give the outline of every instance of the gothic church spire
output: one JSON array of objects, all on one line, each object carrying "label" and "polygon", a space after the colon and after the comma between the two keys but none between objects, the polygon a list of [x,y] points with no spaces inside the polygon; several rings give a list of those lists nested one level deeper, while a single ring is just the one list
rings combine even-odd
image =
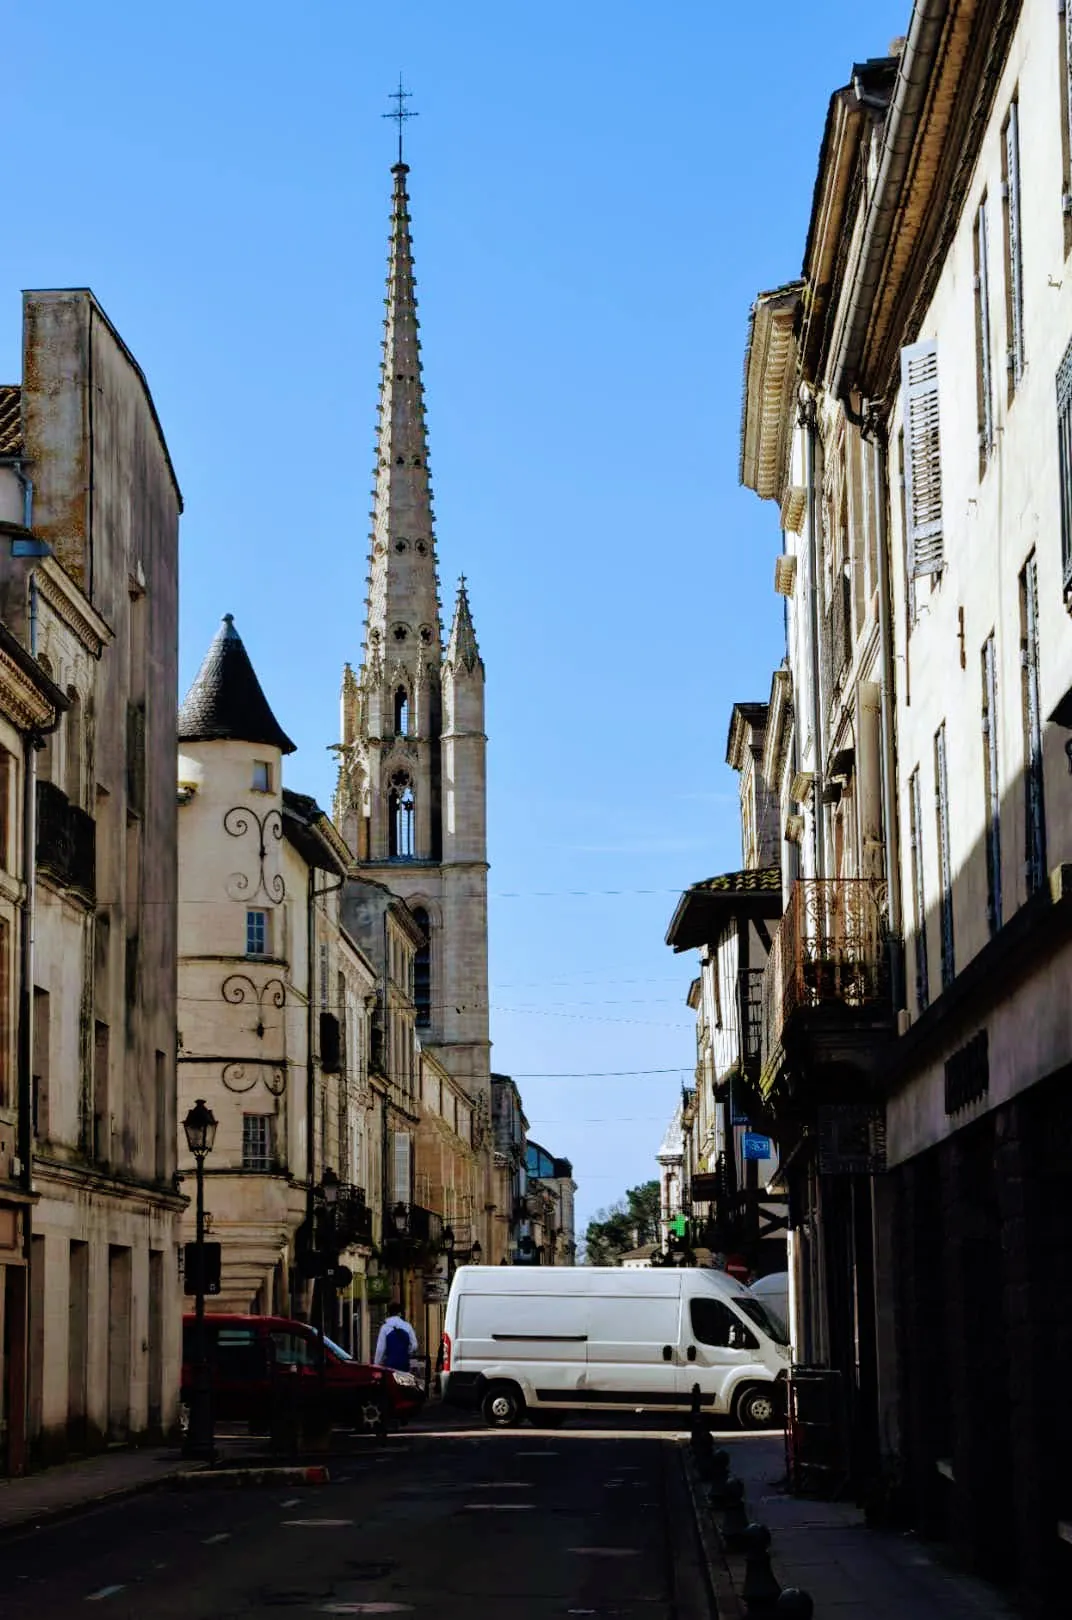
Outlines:
[{"label": "gothic church spire", "polygon": [[379,411],[365,657],[366,665],[381,660],[414,670],[419,661],[439,660],[442,654],[442,629],[438,597],[432,504],[413,266],[406,164],[400,162],[393,167],[394,182]]}]

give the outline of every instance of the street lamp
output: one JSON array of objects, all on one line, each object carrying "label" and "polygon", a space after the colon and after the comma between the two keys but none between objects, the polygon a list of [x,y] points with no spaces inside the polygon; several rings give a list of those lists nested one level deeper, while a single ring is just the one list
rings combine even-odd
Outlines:
[{"label": "street lamp", "polygon": [[471,1261],[473,1265],[480,1265],[483,1255],[482,1246],[478,1239],[472,1244],[471,1255]]},{"label": "street lamp", "polygon": [[183,1124],[189,1150],[195,1160],[196,1174],[195,1258],[196,1270],[195,1319],[195,1356],[190,1418],[184,1450],[188,1456],[212,1459],[214,1452],[213,1418],[205,1326],[204,1161],[213,1148],[218,1123],[203,1099],[199,1099],[184,1119]]},{"label": "street lamp", "polygon": [[319,1298],[319,1308],[317,1313],[321,1375],[326,1377],[325,1334],[326,1295],[330,1283],[332,1303],[331,1326],[333,1334],[335,1329],[334,1299],[335,1295],[335,1272],[338,1265],[336,1219],[336,1210],[340,1187],[339,1177],[332,1167],[324,1167],[319,1192],[325,1206],[326,1220],[320,1243],[321,1263],[317,1285]]}]

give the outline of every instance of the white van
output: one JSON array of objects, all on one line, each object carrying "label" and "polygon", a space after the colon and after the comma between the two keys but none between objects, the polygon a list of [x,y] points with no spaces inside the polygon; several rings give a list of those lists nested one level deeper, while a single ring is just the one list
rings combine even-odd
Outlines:
[{"label": "white van", "polygon": [[575,1410],[688,1410],[697,1384],[704,1413],[711,1416],[732,1415],[743,1427],[766,1427],[779,1422],[789,1361],[784,1333],[747,1289],[723,1272],[699,1268],[634,1270],[608,1267],[477,1267],[462,1266],[453,1277],[445,1317],[442,1388],[445,1401],[479,1408],[490,1427],[511,1427],[528,1414],[535,1423],[553,1425]]}]

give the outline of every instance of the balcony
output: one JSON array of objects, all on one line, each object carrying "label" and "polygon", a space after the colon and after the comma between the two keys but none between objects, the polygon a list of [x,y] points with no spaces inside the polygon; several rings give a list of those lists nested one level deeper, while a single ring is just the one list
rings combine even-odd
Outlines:
[{"label": "balcony", "polygon": [[383,1225],[383,1239],[390,1263],[400,1267],[418,1263],[423,1259],[439,1253],[442,1249],[443,1220],[441,1215],[414,1203],[396,1202],[384,1208]]},{"label": "balcony", "polygon": [[[790,1053],[817,1061],[852,1061],[866,1044],[889,1031],[892,1019],[889,985],[889,942],[883,886],[866,879],[801,879],[795,885],[771,949],[764,975],[763,1089],[769,1090]],[[819,1040],[805,1052],[800,1051],[801,1038]]]},{"label": "balcony", "polygon": [[69,801],[66,795],[49,780],[37,782],[37,817],[36,862],[38,871],[59,886],[72,891],[92,905],[95,900],[95,822],[89,814]]},{"label": "balcony", "polygon": [[340,1249],[357,1246],[371,1246],[373,1239],[373,1211],[366,1201],[365,1189],[355,1185],[343,1184],[339,1188],[334,1210],[335,1231]]}]

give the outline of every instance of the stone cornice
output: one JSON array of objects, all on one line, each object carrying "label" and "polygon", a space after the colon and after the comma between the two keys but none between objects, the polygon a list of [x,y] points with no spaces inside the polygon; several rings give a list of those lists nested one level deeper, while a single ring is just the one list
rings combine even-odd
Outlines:
[{"label": "stone cornice", "polygon": [[752,309],[746,353],[739,472],[740,482],[763,498],[780,500],[785,479],[788,447],[794,416],[798,353],[796,331],[801,304],[803,283],[798,281],[759,296]]},{"label": "stone cornice", "polygon": [[0,646],[0,711],[21,731],[33,731],[43,728],[51,728],[56,718],[56,711],[43,692],[6,649]]},{"label": "stone cornice", "polygon": [[42,561],[34,572],[36,586],[40,596],[95,658],[99,658],[104,649],[114,640],[114,631],[96,611],[76,583],[55,559],[50,557]]}]

